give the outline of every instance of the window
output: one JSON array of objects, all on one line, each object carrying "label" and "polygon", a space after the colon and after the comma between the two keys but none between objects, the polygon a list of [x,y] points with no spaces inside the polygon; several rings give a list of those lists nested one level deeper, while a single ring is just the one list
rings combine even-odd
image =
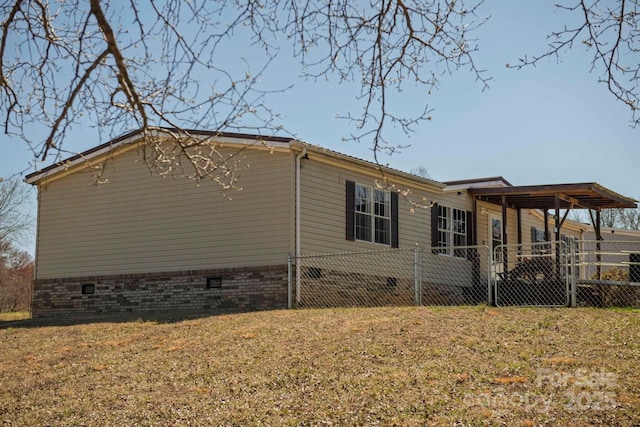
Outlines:
[{"label": "window", "polygon": [[398,233],[397,209],[398,201],[398,194],[349,181],[348,180],[346,193],[347,199],[347,218],[346,223],[348,240],[357,240],[398,247],[397,237]]},{"label": "window", "polygon": [[436,224],[437,224],[437,240],[433,246],[445,248],[437,251],[441,254],[452,255],[456,257],[466,257],[466,249],[455,249],[455,247],[467,246],[468,242],[467,234],[468,232],[467,226],[468,220],[466,211],[441,205],[435,205],[433,212],[437,214]]},{"label": "window", "polygon": [[356,240],[368,241],[388,245],[390,244],[390,192],[381,190],[366,186],[355,184],[355,236]]},{"label": "window", "polygon": [[546,243],[547,241],[546,233],[544,229],[539,229],[535,227],[531,227],[532,255],[549,254],[551,251],[551,247],[549,243]]}]

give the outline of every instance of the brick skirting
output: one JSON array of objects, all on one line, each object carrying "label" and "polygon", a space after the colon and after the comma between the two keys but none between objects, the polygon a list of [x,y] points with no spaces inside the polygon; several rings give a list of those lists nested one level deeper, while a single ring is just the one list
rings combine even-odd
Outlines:
[{"label": "brick skirting", "polygon": [[34,280],[32,310],[33,317],[86,314],[174,310],[201,310],[248,311],[287,308],[288,271],[287,265],[207,270],[86,277],[59,279]]}]

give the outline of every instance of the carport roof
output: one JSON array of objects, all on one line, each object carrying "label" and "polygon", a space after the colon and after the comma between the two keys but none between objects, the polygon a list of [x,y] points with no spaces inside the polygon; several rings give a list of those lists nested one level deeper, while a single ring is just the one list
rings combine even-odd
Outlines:
[{"label": "carport roof", "polygon": [[467,192],[477,198],[492,203],[502,205],[503,195],[507,205],[516,208],[543,209],[552,209],[556,207],[556,196],[559,200],[559,209],[573,209],[578,208],[599,210],[613,208],[636,208],[636,200],[623,196],[596,183],[572,183],[570,184],[561,184],[480,188],[470,188]]}]

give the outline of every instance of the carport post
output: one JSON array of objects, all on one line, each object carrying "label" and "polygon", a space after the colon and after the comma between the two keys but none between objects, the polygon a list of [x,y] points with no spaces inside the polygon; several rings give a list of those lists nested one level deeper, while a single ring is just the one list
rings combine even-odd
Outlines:
[{"label": "carport post", "polygon": [[506,195],[502,194],[501,198],[502,216],[502,235],[503,271],[504,276],[506,281],[508,278],[508,273],[509,269],[508,258],[508,252],[507,248],[508,242],[508,230],[507,232],[508,222],[507,218],[508,216]]}]

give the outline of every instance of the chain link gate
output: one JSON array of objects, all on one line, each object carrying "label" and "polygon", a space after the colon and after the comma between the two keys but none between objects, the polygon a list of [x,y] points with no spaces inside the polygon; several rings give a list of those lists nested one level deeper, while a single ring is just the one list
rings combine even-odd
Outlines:
[{"label": "chain link gate", "polygon": [[555,242],[543,242],[527,244],[509,244],[496,246],[493,252],[491,274],[491,281],[493,285],[494,305],[499,306],[567,306],[571,304],[572,298],[572,289],[574,289],[575,258],[572,253],[572,248],[564,240]]}]

